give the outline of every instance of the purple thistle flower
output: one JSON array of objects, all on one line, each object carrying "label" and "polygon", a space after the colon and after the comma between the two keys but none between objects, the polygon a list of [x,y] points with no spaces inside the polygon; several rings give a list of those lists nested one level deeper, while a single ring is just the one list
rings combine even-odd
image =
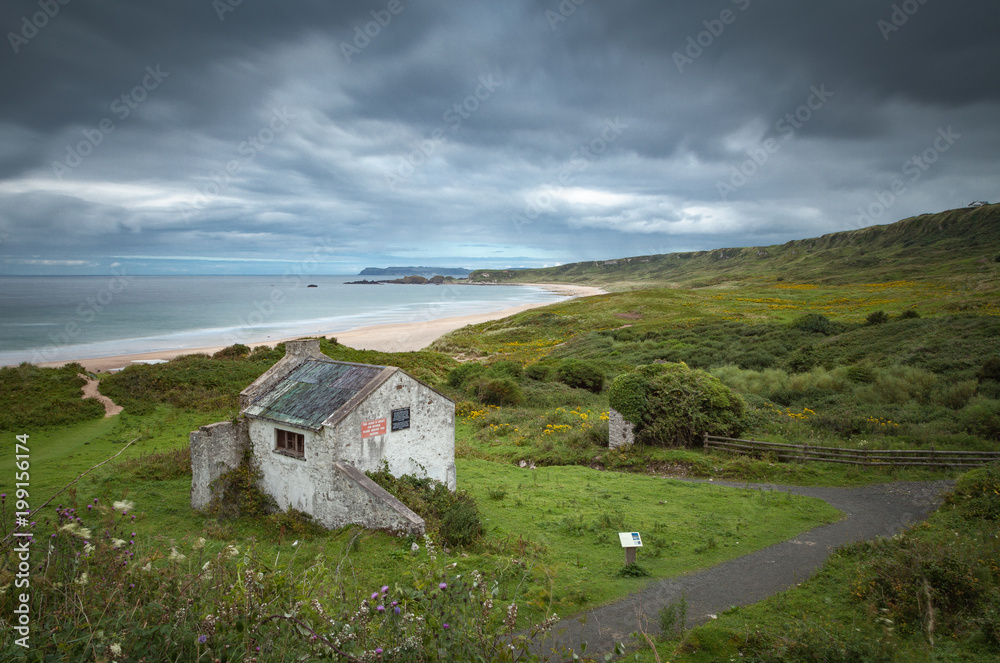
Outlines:
[{"label": "purple thistle flower", "polygon": [[443,582],[439,584],[439,589],[444,590],[447,588],[447,583]]},{"label": "purple thistle flower", "polygon": [[399,615],[401,611],[400,607],[399,606],[395,606],[394,609],[394,614]]},{"label": "purple thistle flower", "polygon": [[376,648],[375,651],[376,655],[380,655],[379,656],[383,653],[383,649],[381,648]]},{"label": "purple thistle flower", "polygon": [[198,639],[199,643],[204,644],[207,640],[207,635],[200,635]]},{"label": "purple thistle flower", "polygon": [[372,601],[377,599],[379,595],[378,592],[374,592],[371,596]]},{"label": "purple thistle flower", "polygon": [[384,612],[385,610],[385,606],[383,605],[378,605],[376,608],[376,610],[380,612]]},{"label": "purple thistle flower", "polygon": [[444,629],[446,630],[450,628],[450,625],[448,623],[444,623],[443,626]]},{"label": "purple thistle flower", "polygon": [[383,586],[381,589],[381,593],[383,594],[387,593],[387,592],[389,588],[388,586]]}]

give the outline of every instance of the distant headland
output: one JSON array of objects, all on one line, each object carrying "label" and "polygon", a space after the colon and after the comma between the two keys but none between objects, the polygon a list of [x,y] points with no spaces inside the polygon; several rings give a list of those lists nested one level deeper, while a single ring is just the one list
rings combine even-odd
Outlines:
[{"label": "distant headland", "polygon": [[403,267],[388,267],[384,268],[368,267],[362,270],[358,276],[411,276],[416,275],[428,277],[439,276],[450,276],[458,278],[467,278],[472,270],[465,268],[451,268],[419,266],[407,266]]}]

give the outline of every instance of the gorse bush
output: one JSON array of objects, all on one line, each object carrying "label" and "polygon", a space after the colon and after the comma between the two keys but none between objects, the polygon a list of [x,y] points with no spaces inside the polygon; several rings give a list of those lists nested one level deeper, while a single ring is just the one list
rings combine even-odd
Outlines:
[{"label": "gorse bush", "polygon": [[542,382],[547,382],[553,380],[555,368],[546,364],[534,363],[528,365],[524,370],[524,375],[530,379]]},{"label": "gorse bush", "polygon": [[585,389],[594,393],[599,393],[603,389],[605,377],[604,373],[595,363],[583,360],[568,359],[561,362],[558,367],[557,374],[559,381],[571,387]]},{"label": "gorse bush", "polygon": [[715,377],[703,371],[691,369],[684,364],[655,364],[638,367],[634,372],[639,378],[629,373],[616,378],[609,393],[610,406],[622,413],[621,407],[630,413],[637,442],[665,446],[688,446],[699,441],[703,434],[730,436],[738,435],[745,425],[746,406],[743,400]]},{"label": "gorse bush", "polygon": [[463,388],[469,380],[481,374],[486,370],[484,365],[475,362],[466,362],[458,366],[451,370],[448,376],[447,383],[454,388]]},{"label": "gorse bush", "polygon": [[889,318],[888,314],[885,311],[879,310],[871,313],[866,317],[866,324],[870,326],[882,324],[888,322]]},{"label": "gorse bush", "polygon": [[827,336],[837,333],[838,329],[837,325],[825,315],[814,313],[810,313],[800,318],[793,323],[793,328],[806,332],[820,334]]},{"label": "gorse bush", "polygon": [[521,389],[513,379],[507,378],[483,378],[476,381],[473,388],[476,398],[484,404],[500,406],[519,405],[523,400],[523,395]]},{"label": "gorse bush", "polygon": [[524,374],[524,369],[518,361],[502,360],[489,365],[486,372],[491,376],[502,377],[506,377],[516,381],[520,381]]}]

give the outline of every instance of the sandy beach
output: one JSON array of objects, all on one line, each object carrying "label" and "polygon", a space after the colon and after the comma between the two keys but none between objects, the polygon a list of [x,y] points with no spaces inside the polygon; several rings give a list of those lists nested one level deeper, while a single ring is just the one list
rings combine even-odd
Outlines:
[{"label": "sandy beach", "polygon": [[[358,349],[368,349],[389,352],[401,352],[421,350],[445,334],[468,325],[499,319],[530,309],[548,305],[550,303],[531,303],[491,312],[408,323],[378,325],[345,330],[331,330],[316,334],[322,336],[334,336],[341,344]],[[137,361],[168,360],[181,355],[200,353],[212,354],[225,346],[168,350],[148,353],[51,362],[39,364],[45,367],[59,367],[74,361],[94,373],[123,368]],[[568,284],[533,284],[520,285],[539,287],[570,298],[606,294],[601,288]],[[248,344],[252,347],[271,345],[291,339],[280,339],[276,341]]]}]

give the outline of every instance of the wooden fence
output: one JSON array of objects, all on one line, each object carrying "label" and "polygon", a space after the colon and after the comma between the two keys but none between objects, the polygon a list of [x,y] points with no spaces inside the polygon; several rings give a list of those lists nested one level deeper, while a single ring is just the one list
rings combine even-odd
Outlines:
[{"label": "wooden fence", "polygon": [[884,450],[850,449],[820,446],[772,443],[704,435],[704,446],[706,450],[717,450],[750,455],[760,455],[769,454],[781,461],[816,461],[871,466],[924,466],[947,467],[974,467],[1000,460],[1000,452],[921,450]]}]

